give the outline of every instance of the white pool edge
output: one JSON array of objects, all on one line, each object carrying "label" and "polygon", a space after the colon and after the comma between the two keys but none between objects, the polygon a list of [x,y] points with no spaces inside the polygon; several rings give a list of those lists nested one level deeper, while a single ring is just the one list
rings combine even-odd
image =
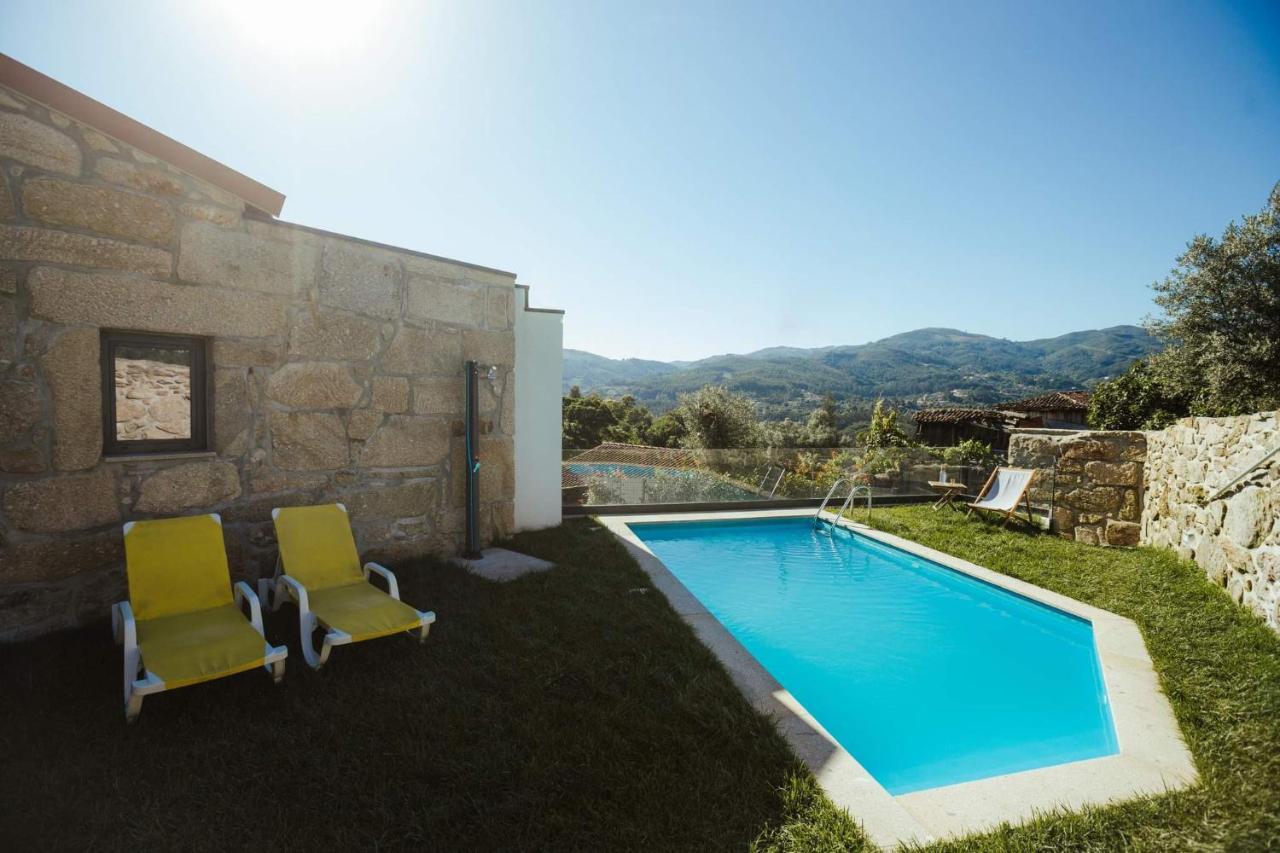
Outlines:
[{"label": "white pool edge", "polygon": [[811,769],[832,801],[849,812],[873,842],[888,849],[910,841],[922,842],[957,837],[1029,820],[1048,811],[1098,805],[1194,786],[1199,778],[1168,701],[1163,693],[1139,630],[1134,621],[895,536],[844,520],[839,523],[866,536],[1054,608],[1091,621],[1119,747],[1117,754],[894,796],[884,789],[774,678],[699,601],[629,527],[634,523],[683,522],[812,516],[812,509],[600,516],[597,521],[621,539],[657,588],[726,668],[737,686],[755,709],[772,717],[793,750]]}]

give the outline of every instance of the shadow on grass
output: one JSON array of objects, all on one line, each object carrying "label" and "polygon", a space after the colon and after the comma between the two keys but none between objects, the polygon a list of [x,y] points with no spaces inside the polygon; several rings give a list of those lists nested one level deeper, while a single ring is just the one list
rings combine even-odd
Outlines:
[{"label": "shadow on grass", "polygon": [[[0,778],[0,836],[14,844],[7,849],[123,847],[200,850],[256,847],[490,849],[737,849],[823,803],[813,782],[768,723],[751,711],[724,673],[655,591],[608,533],[581,519],[555,530],[519,536],[513,546],[559,563],[555,570],[498,586],[434,560],[397,567],[404,599],[439,616],[425,647],[401,636],[336,649],[324,672],[308,671],[297,649],[296,612],[290,605],[266,620],[270,639],[290,644],[288,675],[280,688],[258,671],[147,698],[138,725],[126,727],[121,706],[121,657],[106,624],[0,648],[3,774]],[[842,844],[861,845],[857,830],[840,818]]]}]

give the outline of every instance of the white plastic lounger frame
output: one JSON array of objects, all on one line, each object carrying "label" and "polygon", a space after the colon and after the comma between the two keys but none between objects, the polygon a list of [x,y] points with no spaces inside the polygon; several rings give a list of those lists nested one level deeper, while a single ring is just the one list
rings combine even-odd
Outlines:
[{"label": "white plastic lounger frame", "polygon": [[[308,665],[317,670],[325,664],[333,647],[349,644],[354,640],[350,634],[335,628],[326,628],[319,651],[315,649],[314,633],[321,626],[315,614],[311,612],[306,588],[297,580],[282,572],[283,564],[278,555],[276,565],[275,574],[271,579],[263,578],[258,581],[259,593],[273,613],[279,609],[288,597],[295,601],[299,610],[300,640],[304,658]],[[368,581],[371,574],[376,573],[386,580],[388,594],[396,600],[400,600],[397,580],[393,572],[378,563],[366,562],[363,566],[364,579]],[[419,618],[419,626],[416,630],[419,642],[425,644],[430,627],[436,619],[433,611],[418,611],[413,607]],[[273,508],[272,513],[273,522],[279,514],[281,508]],[[344,504],[337,503],[344,513],[348,512]]]},{"label": "white plastic lounger frame", "polygon": [[[146,669],[137,640],[137,629],[130,602],[126,600],[114,604],[111,611],[113,636],[117,645],[123,645],[124,661],[123,686],[126,721],[131,723],[135,722],[140,713],[143,700],[146,696],[167,690],[165,682]],[[245,601],[249,602],[251,626],[264,638],[264,669],[272,675],[275,684],[281,684],[285,673],[286,646],[273,646],[266,640],[259,597],[245,581],[234,583],[233,590],[236,605],[242,609]],[[136,522],[129,522],[123,525],[123,533],[127,534]],[[222,521],[218,513],[209,513],[221,527]]]}]

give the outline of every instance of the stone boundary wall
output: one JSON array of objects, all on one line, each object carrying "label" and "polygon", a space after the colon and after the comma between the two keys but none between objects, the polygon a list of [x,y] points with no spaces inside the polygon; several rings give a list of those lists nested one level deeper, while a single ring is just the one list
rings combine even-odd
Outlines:
[{"label": "stone boundary wall", "polygon": [[1228,418],[1187,418],[1163,431],[1148,434],[1147,485],[1142,524],[1142,543],[1175,549],[1181,556],[1199,563],[1211,580],[1225,588],[1234,600],[1257,612],[1272,628],[1280,632],[1280,457],[1273,458],[1220,498],[1206,500],[1280,443],[1276,412]]},{"label": "stone boundary wall", "polygon": [[[19,638],[107,617],[109,604],[125,595],[120,525],[124,520],[220,511],[234,577],[252,578],[271,571],[275,554],[271,507],[343,500],[351,511],[361,552],[392,561],[421,554],[457,552],[464,529],[463,361],[470,358],[497,367],[496,379],[481,381],[482,535],[487,541],[512,529],[514,404],[514,276],[278,222],[246,210],[240,199],[13,92],[0,87],[0,640]],[[209,340],[210,452],[170,457],[103,459],[100,333],[102,328],[203,336]]]},{"label": "stone boundary wall", "polygon": [[1147,436],[1141,432],[1099,432],[1026,429],[1016,431],[1011,437],[1008,454],[1009,464],[1014,467],[1034,468],[1040,471],[1032,496],[1033,505],[1053,505],[1052,528],[1061,535],[1092,545],[1135,545],[1139,542],[1143,497],[1143,463],[1147,450]]}]

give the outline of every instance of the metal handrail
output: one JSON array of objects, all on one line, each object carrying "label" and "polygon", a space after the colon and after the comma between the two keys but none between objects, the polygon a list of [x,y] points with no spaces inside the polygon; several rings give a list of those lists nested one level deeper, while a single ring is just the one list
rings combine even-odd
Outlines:
[{"label": "metal handrail", "polygon": [[851,483],[850,491],[842,503],[836,515],[837,520],[842,517],[845,511],[851,508],[854,498],[860,493],[865,493],[867,500],[868,519],[872,509],[872,495],[871,486],[864,484],[859,484],[855,476],[843,476],[837,478],[826,495],[814,516],[813,526],[816,530],[822,520],[822,514],[834,493],[841,483],[847,480]]},{"label": "metal handrail", "polygon": [[1280,453],[1280,445],[1278,445],[1244,469],[1226,485],[1219,489],[1205,500],[1201,505],[1206,505],[1218,499],[1230,491],[1252,473]]}]

